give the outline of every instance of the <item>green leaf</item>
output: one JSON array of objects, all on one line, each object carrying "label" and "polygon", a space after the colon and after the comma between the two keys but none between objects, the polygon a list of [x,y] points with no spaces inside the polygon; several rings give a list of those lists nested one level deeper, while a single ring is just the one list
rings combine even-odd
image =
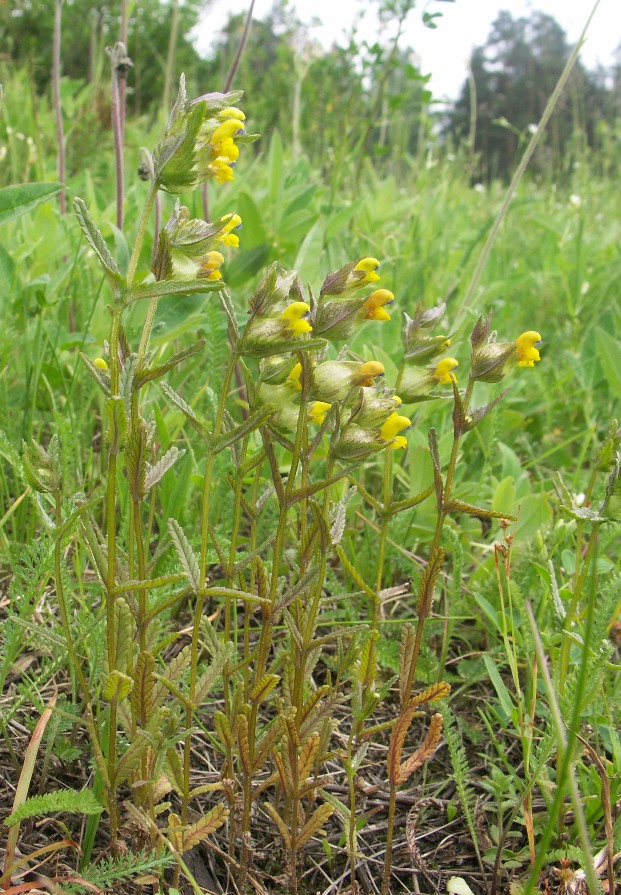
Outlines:
[{"label": "green leaf", "polygon": [[323,219],[319,218],[309,231],[306,236],[298,252],[294,266],[297,270],[303,283],[314,280],[318,275],[320,266],[321,256],[323,250],[325,234],[325,223]]},{"label": "green leaf", "polygon": [[118,266],[109,249],[100,231],[92,218],[84,201],[77,196],[74,201],[74,209],[81,228],[89,244],[97,256],[108,278],[113,285],[119,286],[124,283],[124,279],[120,273]]},{"label": "green leaf", "polygon": [[509,691],[503,681],[492,657],[488,654],[484,654],[483,657],[489,676],[499,699],[500,705],[507,718],[512,718],[514,710],[514,704]]},{"label": "green leaf", "polygon": [[619,358],[621,355],[621,343],[608,334],[603,328],[597,327],[595,331],[595,335],[598,357],[606,379],[612,392],[617,398],[621,398],[621,367],[619,364]]},{"label": "green leaf", "polygon": [[27,213],[42,203],[46,202],[60,191],[64,186],[61,182],[36,183],[18,184],[0,189],[0,224],[7,222]]},{"label": "green leaf", "polygon": [[283,172],[284,162],[282,142],[279,134],[276,130],[272,136],[269,152],[268,165],[268,190],[270,200],[274,203],[281,190],[283,181]]},{"label": "green leaf", "polygon": [[220,281],[211,281],[204,278],[184,281],[167,280],[143,284],[132,288],[127,300],[131,303],[146,298],[185,295],[217,291],[221,289],[222,285]]},{"label": "green leaf", "polygon": [[28,818],[35,816],[47,816],[58,812],[76,814],[97,814],[103,811],[103,807],[91,790],[85,789],[79,791],[63,790],[53,792],[38,796],[31,797],[21,804],[4,822],[6,826],[10,827]]}]

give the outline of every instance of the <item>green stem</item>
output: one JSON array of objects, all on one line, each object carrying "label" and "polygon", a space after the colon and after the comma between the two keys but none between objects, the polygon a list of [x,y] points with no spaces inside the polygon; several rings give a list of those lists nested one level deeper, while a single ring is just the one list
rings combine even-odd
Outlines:
[{"label": "green stem", "polygon": [[159,183],[156,179],[150,182],[149,190],[141,216],[138,227],[136,239],[129,262],[127,274],[127,284],[130,288],[136,271],[140,254],[148,226],[151,213],[159,187]]},{"label": "green stem", "polygon": [[[202,493],[201,516],[201,544],[199,582],[192,633],[189,692],[188,696],[190,704],[186,710],[186,725],[188,730],[192,727],[194,701],[197,681],[200,625],[204,606],[209,535],[209,514],[211,483],[215,457],[210,450],[207,456]],[[214,438],[220,434],[228,392],[237,360],[236,352],[232,352],[224,378],[214,424]],[[184,791],[181,808],[182,824],[187,822],[190,787],[191,753],[191,736],[189,733],[184,740]]]}]

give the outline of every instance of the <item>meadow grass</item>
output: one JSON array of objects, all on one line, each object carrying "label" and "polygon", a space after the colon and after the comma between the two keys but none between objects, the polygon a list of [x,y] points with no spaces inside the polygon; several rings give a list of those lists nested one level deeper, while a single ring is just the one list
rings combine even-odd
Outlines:
[{"label": "meadow grass", "polygon": [[[253,360],[237,368],[230,361],[231,323],[214,294],[162,298],[150,338],[150,370],[204,337],[208,346],[165,375],[173,391],[143,390],[127,410],[131,432],[148,426],[150,464],[171,448],[184,450],[146,499],[109,466],[118,419],[78,356],[102,357],[111,333],[108,285],[72,214],[61,216],[53,200],[0,227],[3,291],[0,549],[7,584],[2,636],[3,768],[20,795],[11,831],[29,817],[61,811],[85,815],[79,873],[96,886],[151,872],[159,881],[167,854],[198,890],[186,853],[201,840],[219,844],[219,874],[229,873],[237,886],[335,891],[378,876],[386,851],[386,829],[374,830],[378,811],[395,837],[394,892],[416,873],[440,888],[450,876],[465,876],[473,891],[506,891],[509,879],[535,892],[541,870],[584,874],[595,892],[591,856],[605,844],[616,854],[619,834],[612,809],[619,797],[618,658],[609,639],[619,614],[616,512],[619,438],[614,420],[621,393],[617,201],[602,160],[587,158],[554,180],[521,180],[471,306],[462,312],[463,298],[505,191],[469,183],[465,156],[432,145],[426,157],[363,162],[358,185],[355,158],[322,179],[313,160],[296,159],[273,133],[254,156],[242,155],[233,184],[209,190],[211,220],[235,210],[243,220],[239,251],[227,251],[223,271],[242,327],[249,300],[271,262],[296,271],[317,297],[325,274],[365,256],[381,259],[381,284],[397,297],[391,321],[361,324],[346,342],[355,356],[382,362],[390,386],[402,377],[402,313],[447,302],[441,332],[450,335],[458,379],[475,408],[509,391],[466,437],[455,435],[454,410],[460,394],[446,388],[440,400],[405,405],[412,422],[406,453],[381,451],[329,486],[334,470],[325,443],[307,462],[301,428],[285,437],[252,417]],[[124,274],[149,185],[127,175],[124,232],[115,227],[112,147],[77,154],[68,156],[68,200],[80,195]],[[6,92],[7,182],[55,179],[52,109],[16,99],[30,94],[21,74]],[[534,369],[514,369],[505,384],[469,380],[470,332],[491,307],[501,343],[534,329],[543,334],[542,362]],[[401,748],[414,717],[424,772],[399,794]],[[126,171],[134,170],[139,148],[160,139],[139,120],[126,124]],[[462,503],[462,512],[446,513],[435,498],[419,499],[434,481],[434,451],[444,484]],[[138,685],[157,690],[163,707],[157,730],[149,727],[148,702],[126,698]],[[136,300],[122,318],[127,341],[138,346],[147,309]],[[37,500],[21,454],[26,443],[25,463],[63,479]],[[419,708],[440,697],[447,748],[438,750],[440,720],[420,723]],[[136,282],[146,276],[154,248],[149,228],[137,260]],[[203,437],[195,412],[215,440],[238,427],[230,455]],[[86,785],[93,765],[94,781],[74,804],[52,791]],[[83,133],[88,96],[75,98],[75,133]],[[445,822],[453,845],[433,855],[420,831],[438,846]],[[180,196],[193,218],[202,216],[200,192]],[[258,853],[280,835],[282,856],[270,861]],[[24,810],[33,779],[46,802]],[[133,859],[118,856],[131,836],[140,844]],[[25,743],[32,728],[46,738],[42,750]],[[93,861],[106,848],[114,853],[110,867]],[[164,196],[162,221],[173,212],[174,197]],[[285,476],[292,462],[300,463],[300,481]],[[26,166],[21,135],[33,137]],[[8,863],[1,885],[18,879]],[[204,760],[194,761],[191,742],[199,743]],[[55,689],[61,693],[49,715],[46,707]],[[210,699],[197,699],[201,679]],[[436,563],[437,590],[427,579]]]}]

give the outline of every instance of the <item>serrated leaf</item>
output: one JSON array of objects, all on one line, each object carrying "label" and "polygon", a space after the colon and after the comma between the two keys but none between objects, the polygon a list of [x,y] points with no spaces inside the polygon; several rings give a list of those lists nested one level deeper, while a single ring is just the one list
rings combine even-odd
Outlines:
[{"label": "serrated leaf", "polygon": [[458,512],[479,517],[507,519],[515,521],[517,517],[509,514],[493,511],[466,503],[460,500],[453,499],[446,502],[444,506],[445,512]]},{"label": "serrated leaf", "polygon": [[126,299],[128,304],[148,298],[163,298],[167,296],[176,296],[189,295],[219,291],[222,287],[220,281],[209,280],[205,278],[187,280],[167,280],[142,284],[131,288]]},{"label": "serrated leaf", "polygon": [[27,799],[3,821],[6,826],[11,827],[30,817],[39,816],[48,816],[55,813],[86,814],[87,815],[98,814],[103,811],[103,806],[98,800],[92,791],[85,789],[79,791],[61,790],[31,797]]},{"label": "serrated leaf", "polygon": [[144,420],[138,419],[127,437],[125,454],[127,466],[127,479],[129,492],[134,502],[139,503],[144,497],[146,492],[147,438],[147,429]]},{"label": "serrated leaf", "polygon": [[419,618],[427,616],[431,608],[436,584],[444,561],[445,553],[443,547],[435,547],[423,572],[419,586],[417,602],[417,613]]},{"label": "serrated leaf", "polygon": [[168,398],[184,415],[196,430],[209,444],[211,441],[211,436],[205,425],[196,415],[191,407],[166,383],[162,382],[160,386]]},{"label": "serrated leaf", "polygon": [[160,378],[183,361],[199,353],[204,347],[206,343],[206,339],[200,339],[192,345],[180,352],[174,355],[167,361],[163,364],[151,369],[142,370],[136,380],[136,388],[141,388],[147,383]]},{"label": "serrated leaf", "polygon": [[33,183],[16,184],[0,189],[0,224],[7,222],[29,212],[42,203],[46,202],[64,188],[64,184],[57,182],[39,182]]},{"label": "serrated leaf", "polygon": [[277,686],[281,679],[279,675],[273,674],[265,674],[253,688],[250,693],[250,698],[252,702],[259,703],[266,699],[270,692]]},{"label": "serrated leaf", "polygon": [[238,441],[257,429],[267,421],[274,411],[272,405],[266,405],[249,415],[242,423],[215,439],[213,443],[213,450],[216,454]]},{"label": "serrated leaf", "polygon": [[112,285],[117,288],[126,282],[120,273],[118,266],[109,249],[100,231],[92,218],[84,201],[77,196],[74,200],[74,209],[80,226],[89,244],[97,256],[102,267]]},{"label": "serrated leaf", "polygon": [[120,701],[129,695],[133,686],[133,679],[128,675],[118,670],[114,670],[107,675],[102,691],[103,698],[108,702],[115,703]]},{"label": "serrated leaf", "polygon": [[109,445],[110,453],[117,456],[125,442],[127,431],[127,422],[124,403],[123,399],[119,396],[113,396],[106,401],[106,418],[107,422],[106,431],[106,440]]},{"label": "serrated leaf", "polygon": [[221,803],[216,805],[209,811],[198,821],[185,828],[182,833],[183,848],[183,852],[187,851],[197,845],[211,835],[225,823],[229,815],[229,809]]},{"label": "serrated leaf", "polygon": [[285,822],[274,807],[269,803],[265,802],[264,806],[276,824],[281,835],[286,849],[290,851],[291,845],[291,838],[288,827]]},{"label": "serrated leaf", "polygon": [[443,718],[441,714],[436,713],[431,720],[429,729],[421,746],[416,750],[412,756],[400,765],[398,775],[397,784],[404,784],[413,772],[419,768],[427,761],[431,758],[438,745],[443,725]]},{"label": "serrated leaf", "polygon": [[200,587],[200,569],[198,561],[194,552],[183,530],[177,521],[173,519],[168,519],[168,527],[174,547],[180,562],[186,574],[188,581],[197,594]]},{"label": "serrated leaf", "polygon": [[146,727],[151,715],[153,707],[153,695],[155,679],[155,659],[147,650],[138,655],[134,672],[134,684],[131,695],[132,710],[135,718],[139,719],[141,727]]},{"label": "serrated leaf", "polygon": [[325,803],[318,807],[299,833],[295,843],[299,848],[303,847],[310,838],[321,830],[324,825],[334,812],[334,808],[331,804]]},{"label": "serrated leaf", "polygon": [[172,468],[176,461],[185,455],[185,450],[172,446],[153,466],[147,464],[144,486],[146,493],[156,484],[160,481],[166,472]]}]

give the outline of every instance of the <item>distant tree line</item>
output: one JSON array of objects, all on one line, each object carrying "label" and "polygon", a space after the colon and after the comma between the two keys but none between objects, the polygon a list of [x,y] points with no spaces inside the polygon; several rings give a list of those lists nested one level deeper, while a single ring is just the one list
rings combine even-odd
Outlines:
[{"label": "distant tree line", "polygon": [[[294,147],[331,166],[340,163],[343,146],[358,148],[376,160],[426,152],[429,142],[440,134],[444,140],[469,147],[475,179],[509,176],[531,127],[536,124],[571,52],[565,33],[551,16],[535,12],[528,18],[516,18],[502,11],[493,24],[486,45],[474,49],[470,62],[471,73],[452,109],[436,102],[418,68],[414,53],[398,44],[362,43],[353,32],[349,44],[325,49],[310,40],[307,31],[283,0],[275,0],[271,13],[261,21],[255,20],[233,87],[243,86],[249,98],[254,128],[265,134],[276,128]],[[185,71],[190,91],[196,94],[221,89],[241,38],[245,15],[217,18],[224,8],[207,0],[137,0],[129,5],[128,51],[134,65],[128,79],[128,109],[131,115],[154,111],[162,100],[173,14],[179,15],[174,70]],[[578,61],[554,115],[535,163],[544,168],[549,158],[568,158],[587,149],[595,149],[613,133],[621,107],[621,64],[609,70],[589,71]],[[109,76],[105,47],[118,39],[121,0],[63,0],[63,76],[100,86],[104,97]],[[12,0],[11,11],[0,20],[0,45],[8,62],[28,66],[39,92],[49,88],[54,10],[53,0]],[[216,36],[207,59],[200,57],[192,41],[193,30],[200,21],[205,29],[216,23]],[[378,0],[388,11],[413,7],[414,0]],[[425,14],[431,28],[436,16]]]}]

